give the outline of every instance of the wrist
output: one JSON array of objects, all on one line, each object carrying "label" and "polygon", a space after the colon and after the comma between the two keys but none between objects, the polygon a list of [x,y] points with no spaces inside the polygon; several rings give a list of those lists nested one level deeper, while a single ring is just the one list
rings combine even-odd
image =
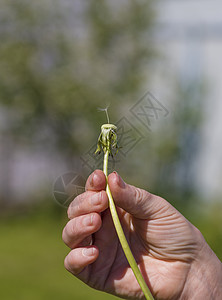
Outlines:
[{"label": "wrist", "polygon": [[186,300],[184,299],[195,300],[201,299],[210,300],[218,300],[222,299],[222,284],[221,286],[222,278],[222,264],[215,254],[205,241],[201,234],[201,241],[202,245],[201,249],[198,253],[197,256],[192,263],[183,292],[179,300]]}]

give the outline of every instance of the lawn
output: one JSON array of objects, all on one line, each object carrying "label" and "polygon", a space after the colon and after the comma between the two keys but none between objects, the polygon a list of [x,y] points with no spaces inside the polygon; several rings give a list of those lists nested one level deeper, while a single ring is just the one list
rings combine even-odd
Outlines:
[{"label": "lawn", "polygon": [[[34,212],[13,217],[2,218],[0,222],[0,235],[1,239],[0,246],[0,299],[9,300],[41,300],[45,299],[62,300],[74,299],[79,300],[83,299],[110,300],[118,299],[118,298],[104,293],[93,290],[81,282],[65,270],[63,264],[63,259],[69,250],[63,243],[61,237],[62,229],[66,222],[66,214],[54,208],[45,208]],[[186,217],[190,216],[190,220],[201,230],[208,242],[221,260],[222,258],[221,250],[222,245],[221,204],[218,206],[213,206],[204,213],[201,214],[194,211],[187,213]]]},{"label": "lawn", "polygon": [[58,216],[58,219],[49,214],[40,213],[1,220],[0,225],[0,235],[1,239],[0,248],[0,299],[9,300],[44,300],[42,299],[65,300],[71,299],[82,300],[86,299],[109,300],[119,299],[118,298],[104,293],[93,290],[81,282],[65,270],[63,264],[63,260],[69,249],[63,243],[61,237],[62,228],[66,221],[64,217]]}]

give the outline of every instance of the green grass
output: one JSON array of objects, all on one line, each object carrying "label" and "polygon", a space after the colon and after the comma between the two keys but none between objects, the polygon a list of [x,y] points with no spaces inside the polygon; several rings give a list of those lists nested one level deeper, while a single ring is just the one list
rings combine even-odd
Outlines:
[{"label": "green grass", "polygon": [[55,300],[60,299],[71,299],[82,300],[87,299],[110,300],[117,299],[116,297],[94,290],[83,283],[66,271],[63,265],[63,260],[69,250],[63,243],[61,237],[62,229],[66,221],[65,218],[58,217],[58,219],[47,214],[31,215],[27,217],[11,218],[0,221],[0,236],[1,240],[0,245],[0,299],[9,300],[34,300],[51,299]]},{"label": "green grass", "polygon": [[[62,209],[55,210],[55,207],[43,207],[44,209],[38,209],[33,213],[21,216],[4,218],[0,220],[0,299],[9,300],[45,300],[43,299],[64,300],[72,299],[79,300],[91,299],[102,300],[113,300],[119,298],[97,291],[93,290],[66,271],[63,265],[63,260],[69,250],[63,243],[61,237],[62,229],[67,221],[65,211],[61,213]],[[181,212],[195,225],[200,229],[209,244],[221,260],[222,236],[221,203],[211,206],[207,206],[204,212],[200,207],[185,210]]]}]

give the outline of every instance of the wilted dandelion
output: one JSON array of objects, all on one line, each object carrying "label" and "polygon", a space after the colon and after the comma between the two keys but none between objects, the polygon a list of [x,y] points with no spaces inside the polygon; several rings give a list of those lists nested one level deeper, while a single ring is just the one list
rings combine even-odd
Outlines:
[{"label": "wilted dandelion", "polygon": [[[106,188],[106,192],[108,196],[109,200],[109,206],[114,225],[122,247],[126,257],[143,292],[147,300],[152,300],[153,298],[151,293],[144,280],[131,251],[125,236],[118,216],[113,198],[111,192],[110,188],[107,181]],[[107,180],[108,175],[108,161],[109,155],[114,156],[112,152],[114,148],[116,152],[118,151],[117,134],[117,127],[114,125],[109,123],[108,107],[104,109],[98,109],[101,111],[105,111],[106,113],[108,124],[103,124],[101,127],[101,132],[98,139],[97,148],[95,153],[99,153],[103,150],[104,153],[103,170]]]}]

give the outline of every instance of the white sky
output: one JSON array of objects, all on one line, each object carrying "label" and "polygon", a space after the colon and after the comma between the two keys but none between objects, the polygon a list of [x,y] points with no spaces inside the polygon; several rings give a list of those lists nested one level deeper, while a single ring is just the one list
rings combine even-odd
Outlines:
[{"label": "white sky", "polygon": [[[199,0],[167,1],[156,1],[156,6],[158,14],[157,19],[159,24],[168,24],[163,28],[165,35],[160,36],[158,31],[157,47],[164,44],[164,55],[172,75],[177,71],[186,73],[190,67],[190,73],[199,72],[194,69],[198,64],[198,69],[209,84],[208,96],[205,111],[205,116],[206,120],[203,127],[202,138],[202,149],[196,164],[196,182],[199,189],[206,199],[212,199],[218,194],[222,195],[222,120],[222,1]],[[180,27],[174,25],[181,24],[185,26],[184,31],[188,27],[192,26],[202,28],[203,25],[207,28],[218,28],[216,35],[213,30],[210,34],[199,40],[195,40],[195,36],[189,39],[189,35],[185,37]],[[160,85],[158,74],[155,74],[159,81],[153,83],[153,88],[157,90],[160,95],[160,98],[164,99],[164,93],[169,92],[162,81],[163,89],[160,93],[158,85]],[[195,61],[195,66],[192,70],[192,61]],[[167,29],[172,34],[167,34]],[[165,81],[166,76],[161,80]]]},{"label": "white sky", "polygon": [[222,0],[182,0],[184,1],[178,0],[170,0],[172,1],[160,0],[162,1],[157,1],[156,5],[158,10],[158,14],[157,19],[162,22],[167,22],[188,23],[186,24],[195,23],[202,23],[206,22],[211,23],[222,22]]}]

